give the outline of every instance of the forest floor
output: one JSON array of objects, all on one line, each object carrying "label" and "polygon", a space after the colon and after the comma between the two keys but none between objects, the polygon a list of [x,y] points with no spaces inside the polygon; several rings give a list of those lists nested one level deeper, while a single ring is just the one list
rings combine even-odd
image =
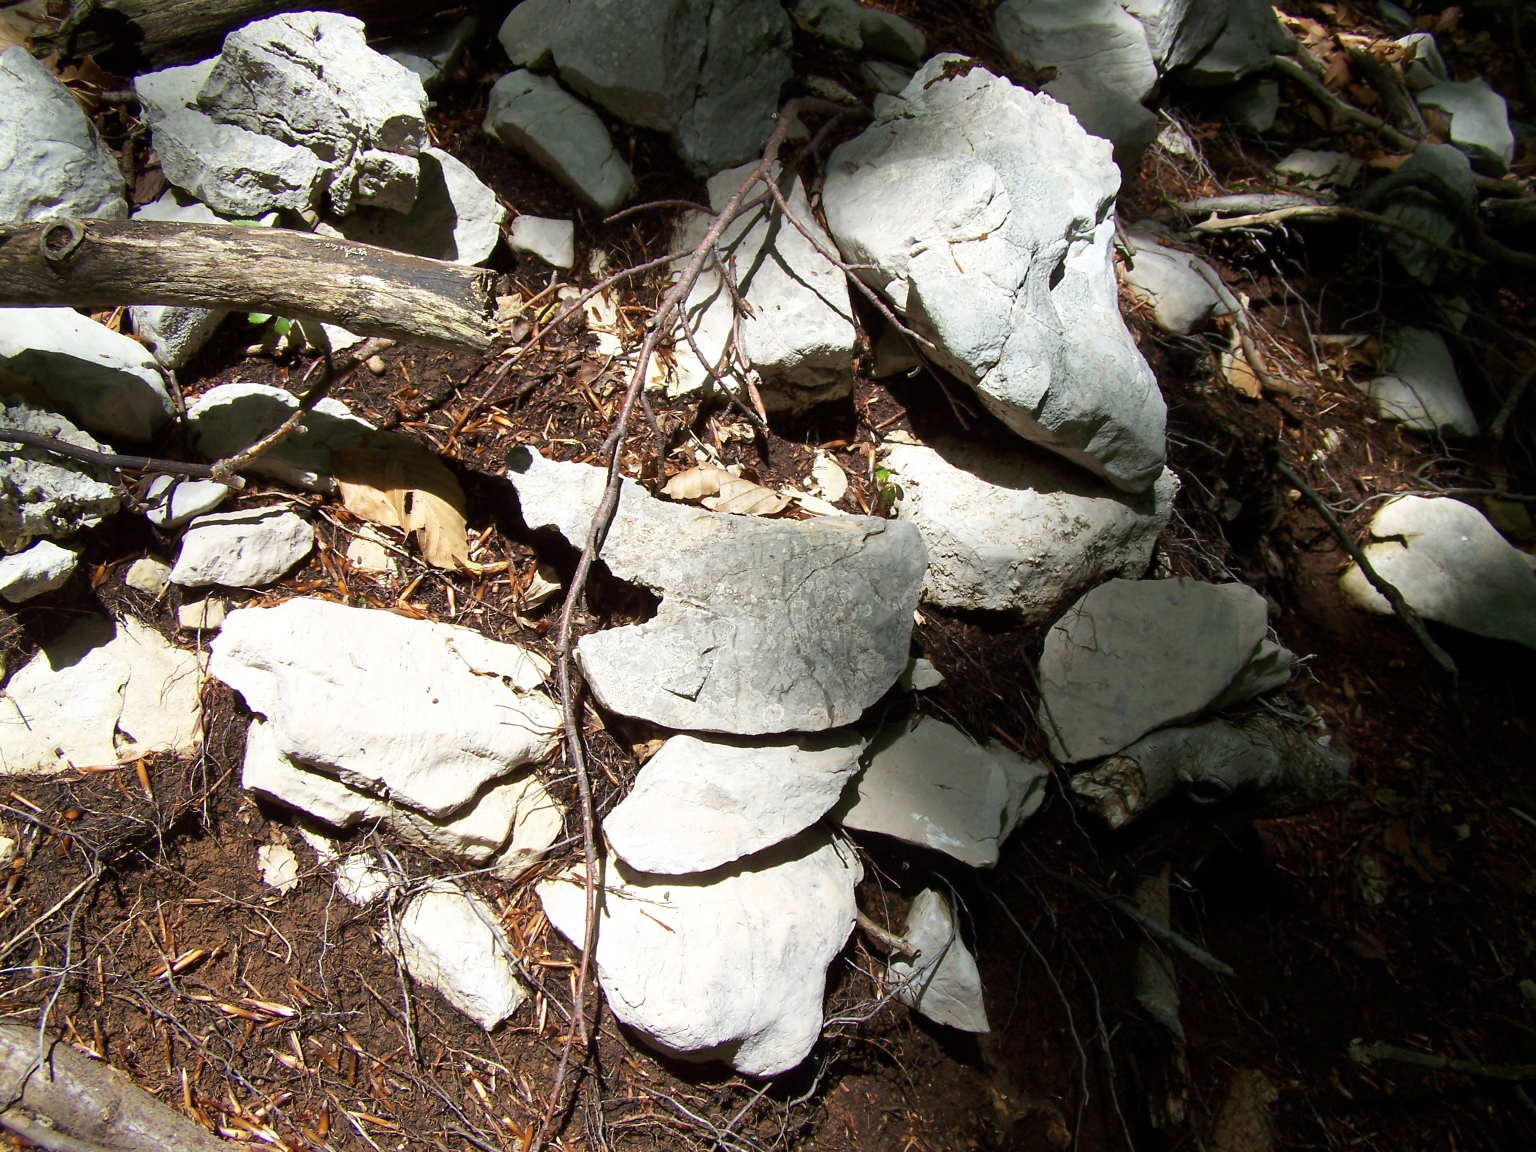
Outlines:
[{"label": "forest floor", "polygon": [[[1126,301],[1128,318],[1169,402],[1169,460],[1183,484],[1157,572],[1246,582],[1267,596],[1276,637],[1305,660],[1283,706],[1317,712],[1355,754],[1345,799],[1285,820],[1171,801],[1113,836],[1079,818],[1057,776],[1044,806],[984,874],[864,843],[870,865],[859,903],[885,923],[900,924],[914,872],[942,871],[962,899],[995,1030],[979,1039],[930,1026],[894,1003],[873,1008],[884,959],[857,940],[831,970],[827,1034],[801,1069],[767,1082],[665,1061],[631,1044],[606,1014],[559,1147],[859,1150],[1261,1148],[1498,1150],[1536,1146],[1536,1110],[1516,1082],[1351,1056],[1352,1042],[1385,1043],[1482,1065],[1536,1063],[1536,723],[1530,705],[1536,653],[1436,629],[1461,672],[1453,692],[1400,621],[1355,609],[1337,587],[1347,558],[1325,521],[1275,470],[1286,461],[1331,505],[1356,541],[1384,496],[1405,491],[1533,491],[1536,431],[1528,403],[1499,442],[1440,443],[1377,420],[1354,383],[1372,367],[1314,355],[1317,333],[1379,331],[1418,304],[1369,229],[1336,222],[1286,234],[1235,235],[1204,246],[1230,288],[1243,294],[1295,394],[1240,395],[1215,368],[1226,335],[1168,338]],[[288,1149],[523,1149],[545,1108],[571,1002],[575,953],[544,920],[529,877],[511,886],[474,879],[540,977],[534,1008],[488,1035],[404,979],[376,941],[374,917],[338,899],[320,868],[283,896],[261,885],[257,848],[290,836],[290,819],[239,788],[246,714],[232,691],[208,681],[204,751],[192,762],[162,758],[50,780],[0,779],[0,821],[31,846],[0,895],[0,1013],[49,1026],[213,1128]],[[476,577],[409,563],[393,580],[349,570],[343,555],[357,525],[334,500],[279,491],[310,508],[321,545],[298,572],[243,603],[316,595],[456,623],[548,652],[558,603],[525,612],[520,597],[540,559],[571,575],[574,551],[523,526],[503,474],[507,451],[525,443],[566,460],[597,460],[625,382],[576,325],[502,371],[510,341],[481,358],[396,346],[382,374],[354,370],[331,393],[362,417],[418,438],[451,464],[467,493],[470,534],[506,572]],[[769,485],[800,483],[817,448],[834,454],[851,478],[850,508],[880,503],[867,449],[895,431],[1007,440],[986,414],[925,378],[872,381],[863,358],[853,400],[775,422],[765,443],[720,403],[657,401],[660,425],[685,451],[694,436]],[[923,608],[913,643],[946,677],[927,705],[974,734],[1044,757],[1031,676],[1044,628]],[[1131,219],[1173,198],[1263,188],[1275,159],[1291,147],[1330,145],[1373,156],[1375,142],[1317,126],[1295,102],[1282,109],[1281,147],[1229,128],[1211,100],[1164,105],[1202,147],[1204,169],[1152,155],[1121,196]],[[126,564],[175,544],[127,514],[91,538],[86,579],[43,606],[0,611],[0,646],[11,669],[94,601],[178,636],[176,590],[156,601],[121,584]],[[479,133],[487,89],[505,64],[488,39],[437,99],[432,132],[519,213],[571,215],[569,194]],[[1184,1045],[1177,1052],[1133,1000],[1140,931],[1105,900],[1160,869],[1172,879],[1174,928],[1235,970],[1228,978],[1179,960]],[[1536,355],[1536,315],[1524,288],[1484,273],[1460,286],[1475,307],[1463,341],[1463,378],[1478,412],[1491,414]],[[230,380],[297,386],[310,361],[246,356],[255,329],[233,318],[180,381],[189,397]],[[609,226],[586,220],[574,284],[592,283],[587,257],[600,248],[615,268],[664,252],[672,222],[654,213]],[[599,813],[623,795],[651,729],[589,713]],[[941,48],[965,51],[1005,74],[981,21],[937,4],[903,4]],[[699,193],[655,137],[614,126],[634,147],[642,199]],[[106,108],[100,121],[137,175],[136,200],[158,195],[158,180],[129,109]],[[643,617],[649,605],[631,589],[599,578],[587,627]],[[1470,497],[1522,545],[1536,543],[1527,503]],[[536,297],[551,273],[498,252],[504,292]],[[1295,4],[1296,12],[1373,33],[1369,4]],[[656,279],[624,290],[637,327],[665,289]],[[1233,1117],[1271,1115],[1274,1142],[1239,1143]],[[651,461],[651,431],[639,426],[625,448],[630,475]],[[851,62],[816,50],[804,70],[848,79]],[[1499,63],[1469,16],[1463,44]],[[253,487],[237,503],[270,502],[275,489]],[[570,774],[551,786],[576,811]],[[578,850],[569,840],[547,865],[558,869]],[[408,871],[431,862],[394,848]]]}]

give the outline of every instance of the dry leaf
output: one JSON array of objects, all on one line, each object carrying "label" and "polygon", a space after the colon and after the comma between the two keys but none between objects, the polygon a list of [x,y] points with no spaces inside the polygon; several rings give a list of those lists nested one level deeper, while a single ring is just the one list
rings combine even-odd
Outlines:
[{"label": "dry leaf", "polygon": [[521,607],[525,610],[531,610],[542,605],[561,590],[562,586],[554,569],[549,564],[540,564],[536,568],[522,594],[520,599]]},{"label": "dry leaf", "polygon": [[468,565],[469,553],[464,508],[464,496],[458,481],[440,460],[408,440],[397,438],[368,440],[356,448],[335,453],[333,461],[337,482],[346,508],[360,518],[381,526],[401,528],[414,534],[422,556],[431,566],[452,569]]},{"label": "dry leaf", "polygon": [[803,510],[811,515],[822,516],[842,516],[847,514],[823,498],[807,494],[797,493],[792,496],[795,503]]},{"label": "dry leaf", "polygon": [[47,0],[25,0],[25,2],[9,5],[0,14],[0,53],[14,46],[29,47],[31,37],[57,26],[58,22],[47,15]]},{"label": "dry leaf", "polygon": [[790,503],[789,498],[743,478],[731,477],[728,483],[722,484],[718,496],[705,498],[701,501],[706,508],[717,512],[768,517],[784,510]]},{"label": "dry leaf", "polygon": [[836,460],[823,451],[817,451],[809,479],[813,494],[818,495],[830,503],[835,503],[846,495],[848,484],[848,477]]},{"label": "dry leaf", "polygon": [[723,485],[738,478],[723,469],[710,465],[701,465],[686,470],[671,478],[663,488],[661,493],[675,500],[686,501],[696,501],[719,493]]}]

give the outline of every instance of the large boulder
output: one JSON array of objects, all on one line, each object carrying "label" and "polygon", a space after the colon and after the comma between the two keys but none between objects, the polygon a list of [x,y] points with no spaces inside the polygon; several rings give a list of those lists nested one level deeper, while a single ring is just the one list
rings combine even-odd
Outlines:
[{"label": "large boulder", "polygon": [[498,37],[515,66],[539,69],[554,66],[565,84],[626,122],[670,134],[676,152],[697,175],[707,175],[751,158],[770,135],[781,89],[791,76],[789,19],[778,0],[657,0],[644,4],[596,0],[522,0],[505,19]]},{"label": "large boulder", "polygon": [[[1371,534],[1378,539],[1363,550],[1377,574],[1396,587],[1408,604],[1424,617],[1481,636],[1512,640],[1536,649],[1536,570],[1530,557],[1513,548],[1476,508],[1457,500],[1404,495],[1387,502],[1371,521]],[[1392,611],[1389,603],[1369,582],[1357,565],[1351,565],[1340,582],[1346,594],[1364,608],[1384,614]]]},{"label": "large boulder", "polygon": [[1228,85],[1266,68],[1275,55],[1292,51],[1294,43],[1281,26],[1272,6],[1263,0],[1194,0],[1195,4],[1205,3],[1208,7],[1225,9],[1226,18],[1220,32],[1207,50],[1180,71],[1179,78],[1189,85],[1209,87]]},{"label": "large boulder", "polygon": [[901,491],[898,515],[918,527],[928,551],[928,567],[922,599],[948,608],[1016,612],[1027,620],[1043,619],[1084,588],[1112,576],[1138,577],[1145,572],[1158,536],[1168,522],[1178,481],[1166,467],[1151,491],[1131,496],[1053,457],[1024,445],[1012,452],[940,438],[928,445],[886,444],[879,457]]},{"label": "large boulder", "polygon": [[[847,395],[852,391],[852,360],[856,339],[846,277],[770,202],[727,228],[715,247],[723,259],[732,261],[736,286],[751,310],[739,322],[740,338],[752,370],[760,378],[764,403],[769,409],[798,408]],[[705,267],[685,301],[682,321],[693,331],[692,345],[681,334],[674,345],[679,383],[673,390],[681,394],[703,387],[711,377],[692,350],[695,345],[713,368],[729,346],[736,323],[731,293],[713,263]],[[788,204],[827,252],[835,248],[816,220],[799,178],[790,173],[778,176]],[[711,207],[718,211],[741,183],[750,165],[719,173],[707,183]],[[691,213],[683,224],[677,250],[696,248],[713,221],[699,213]],[[724,375],[733,385],[740,370],[729,366]]]},{"label": "large boulder", "polygon": [[[913,616],[925,566],[922,538],[912,525],[859,516],[776,521],[706,511],[653,498],[627,479],[598,557],[615,577],[644,585],[662,596],[653,619],[588,635],[578,642],[577,655],[597,701],[613,711],[677,729],[748,735],[829,729],[853,722],[892,685],[905,667]],[[509,457],[509,474],[529,527],[554,527],[574,545],[582,545],[603,494],[607,472],[598,466],[547,461],[526,447]]]},{"label": "large boulder", "polygon": [[[854,891],[864,872],[851,848],[821,834],[809,833],[734,867],[685,877],[646,876],[611,858],[603,869],[596,965],[606,1001],[619,1020],[660,1051],[689,1060],[723,1060],[747,1075],[771,1076],[797,1066],[809,1052],[820,1033],[827,966],[842,949],[856,920]],[[549,922],[578,947],[584,939],[584,896],[579,868],[536,887]]]},{"label": "large boulder", "polygon": [[250,709],[264,719],[276,749],[295,763],[336,778],[362,792],[438,818],[460,813],[490,783],[553,749],[561,722],[558,707],[539,687],[550,671],[547,661],[512,645],[496,643],[466,628],[403,618],[387,612],[300,598],[269,608],[246,608],[230,613],[211,647],[210,673],[240,692]]},{"label": "large boulder", "polygon": [[1087,135],[1065,107],[954,56],[938,56],[923,66],[899,97],[881,97],[875,123],[831,156],[822,200],[829,227],[847,260],[934,344],[933,358],[976,390],[986,407],[1013,430],[1134,492],[1151,488],[1163,470],[1165,411],[1157,386],[1119,314],[1111,251],[1115,225],[1111,210],[1120,181],[1106,142]]},{"label": "large boulder", "polygon": [[21,222],[57,217],[123,218],[127,215],[123,178],[116,161],[73,96],[57,77],[21,46],[11,46],[0,57],[0,102],[6,110],[0,121],[0,222]]},{"label": "large boulder", "polygon": [[1166,73],[1190,63],[1208,49],[1222,31],[1228,19],[1228,8],[1224,0],[1120,0],[1121,5],[1142,23],[1155,60],[1160,70]]}]

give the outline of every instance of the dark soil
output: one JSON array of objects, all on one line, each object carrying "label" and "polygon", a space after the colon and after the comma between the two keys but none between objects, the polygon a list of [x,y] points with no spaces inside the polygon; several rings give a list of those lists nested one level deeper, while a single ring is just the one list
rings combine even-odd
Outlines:
[{"label": "dark soil", "polygon": [[[900,926],[910,896],[936,876],[954,887],[982,974],[994,1032],[979,1039],[931,1026],[877,996],[884,955],[859,936],[831,972],[827,1035],[801,1069],[766,1083],[655,1058],[605,1015],[558,1147],[854,1150],[1281,1148],[1502,1150],[1536,1146],[1536,1110],[1519,1082],[1350,1056],[1352,1043],[1383,1043],[1480,1065],[1536,1064],[1536,797],[1530,701],[1536,654],[1435,629],[1461,672],[1453,690],[1400,622],[1352,608],[1337,587],[1348,558],[1315,508],[1276,473],[1277,459],[1296,467],[1359,541],[1383,495],[1407,490],[1533,491],[1530,403],[1498,442],[1439,444],[1377,421],[1350,380],[1374,366],[1312,355],[1312,335],[1377,331],[1422,309],[1366,229],[1330,226],[1210,241],[1206,249],[1266,332],[1266,355],[1296,393],[1241,397],[1215,368],[1226,332],[1173,340],[1127,303],[1127,316],[1168,398],[1170,458],[1183,487],[1153,572],[1246,581],[1268,597],[1277,639],[1307,660],[1277,706],[1298,717],[1314,710],[1355,753],[1348,796],[1324,809],[1282,818],[1173,800],[1111,835],[1070,804],[1059,772],[1044,806],[986,874],[869,839],[860,906],[880,923]],[[226,1136],[294,1149],[526,1149],[547,1105],[573,996],[575,954],[544,920],[529,877],[511,886],[465,878],[498,907],[536,993],[509,1025],[488,1036],[404,976],[377,942],[381,920],[338,899],[318,866],[284,896],[259,883],[257,848],[281,840],[312,865],[291,814],[259,804],[238,786],[247,713],[237,695],[209,680],[203,753],[190,763],[161,757],[50,780],[0,779],[0,829],[22,848],[0,896],[0,1011],[50,1028]],[[439,450],[464,484],[478,559],[506,570],[474,578],[411,562],[397,579],[352,571],[343,556],[357,522],[333,499],[302,495],[322,545],[291,578],[240,603],[314,594],[454,623],[548,652],[557,603],[524,613],[519,597],[540,559],[570,575],[575,552],[523,525],[501,463],[518,444],[567,460],[597,460],[625,384],[575,326],[509,364],[511,342],[484,359],[397,346],[380,375],[357,369],[332,390],[357,413]],[[693,435],[768,484],[800,482],[814,448],[830,450],[852,477],[848,511],[881,509],[871,449],[894,431],[1006,439],[954,381],[859,378],[853,400],[775,423],[763,442],[739,410],[711,401],[655,402],[670,473],[688,465]],[[913,645],[947,676],[922,705],[980,737],[1043,756],[1032,671],[1044,628],[923,608]],[[583,216],[558,184],[478,134],[485,94],[504,62],[488,36],[437,99],[432,131],[518,212],[581,216],[577,285],[593,249],[619,267],[665,251],[672,219],[653,212],[607,226]],[[1325,145],[1376,155],[1373,141],[1323,128],[1289,91],[1274,145],[1230,129],[1205,96],[1171,96],[1166,106],[1203,146],[1208,172],[1151,159],[1122,195],[1128,218],[1179,197],[1258,186],[1283,149]],[[121,584],[133,558],[173,555],[176,543],[127,513],[88,539],[87,563],[70,587],[0,615],[0,656],[11,670],[82,611],[131,612],[182,644],[175,590],[158,603]],[[1527,286],[1484,272],[1459,286],[1475,306],[1457,347],[1472,402],[1486,423],[1536,356]],[[1133,968],[1147,937],[1109,901],[1160,870],[1171,879],[1173,929],[1235,970],[1230,977],[1178,956],[1183,1041],[1177,1044],[1136,1005]],[[311,361],[245,355],[255,330],[234,318],[180,380],[188,396],[237,379],[296,387]],[[599,813],[621,797],[655,731],[593,710],[586,717]],[[939,47],[963,50],[1004,73],[980,9],[939,3],[885,3],[923,22]],[[641,198],[700,194],[653,135],[611,124],[641,179]],[[1477,5],[1441,35],[1454,65],[1500,74],[1499,25]],[[159,190],[130,106],[97,111],[146,200]],[[645,616],[647,598],[598,574],[586,627]],[[1217,1122],[1247,1101],[1270,1102],[1273,1143],[1245,1142]],[[1343,32],[1380,33],[1370,3],[1295,5]],[[550,271],[500,252],[492,261],[507,290],[530,298],[550,284]],[[1536,543],[1527,503],[1470,495],[1520,544]],[[639,420],[624,447],[627,473],[655,475],[654,432]],[[858,86],[854,62],[802,43],[800,67]],[[638,325],[664,288],[644,278],[623,295]],[[408,875],[441,875],[444,865],[391,846]],[[545,775],[576,812],[573,775],[557,763]],[[576,852],[577,818],[545,869],[564,867]],[[274,490],[257,486],[237,503],[263,503]]]}]

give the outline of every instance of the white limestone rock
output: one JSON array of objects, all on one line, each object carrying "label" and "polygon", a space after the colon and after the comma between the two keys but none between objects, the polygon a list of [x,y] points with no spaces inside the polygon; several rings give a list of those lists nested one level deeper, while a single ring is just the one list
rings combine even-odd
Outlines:
[{"label": "white limestone rock", "polygon": [[[1111,580],[1081,597],[1048,631],[1039,664],[1042,717],[1054,756],[1064,762],[1076,762],[1116,752],[1150,730],[1186,720],[1257,689],[1273,687],[1283,665],[1277,649],[1264,647],[1267,607],[1261,594],[1239,583],[1216,585],[1185,578],[1157,580]],[[1232,687],[1256,660],[1261,671]]]},{"label": "white limestone rock", "polygon": [[[278,427],[298,405],[298,400],[284,389],[252,383],[228,383],[211,388],[189,407],[187,415],[190,434],[197,451],[206,459],[217,460],[236,455]],[[263,453],[248,470],[311,490],[324,487],[332,474],[332,452],[355,448],[373,425],[351,414],[342,402],[327,397],[302,418],[297,428],[277,445]]]},{"label": "white limestone rock", "polygon": [[927,40],[923,32],[909,21],[883,10],[865,7],[856,0],[796,0],[790,7],[791,18],[802,30],[819,39],[851,52],[863,52],[914,64],[921,60],[926,50]]},{"label": "white limestone rock", "polygon": [[11,677],[0,697],[0,773],[40,777],[82,767],[108,765],[158,750],[186,756],[196,751],[201,739],[200,693],[203,671],[199,655],[172,647],[159,633],[129,617],[116,622],[105,617],[87,616],[44,645],[40,651]]},{"label": "white limestone rock", "polygon": [[884,61],[874,60],[860,63],[860,76],[875,92],[891,95],[899,94],[910,81],[913,74],[912,69]]},{"label": "white limestone rock", "polygon": [[1418,92],[1450,79],[1449,73],[1432,34],[1427,32],[1414,32],[1397,39],[1396,44],[1408,51],[1402,63],[1403,76],[1410,89]]},{"label": "white limestone rock", "polygon": [[612,213],[629,198],[634,189],[634,176],[613,144],[605,126],[595,113],[563,89],[555,80],[522,69],[503,75],[491,89],[482,130],[503,145],[518,148],[602,213]]},{"label": "white limestone rock", "polygon": [[450,1005],[489,1032],[507,1020],[528,996],[518,978],[512,949],[494,909],[485,900],[450,880],[440,880],[408,898],[379,933],[386,947],[396,954],[414,981],[436,989]]},{"label": "white limestone rock", "polygon": [[154,477],[146,489],[143,500],[144,514],[151,523],[163,528],[177,528],[197,517],[214,511],[228,496],[231,490],[228,485],[215,481],[162,474]]},{"label": "white limestone rock", "polygon": [[1117,161],[1124,167],[1134,162],[1157,135],[1157,117],[1144,104],[1158,82],[1158,71],[1143,23],[1114,0],[1006,0],[994,10],[994,30],[1011,66],[1028,74],[1052,70],[1055,75],[1040,89],[1069,107],[1085,131],[1115,143]]},{"label": "white limestone rock", "polygon": [[557,68],[562,82],[626,122],[670,134],[676,152],[696,175],[705,176],[752,158],[771,133],[782,86],[791,77],[789,18],[778,0],[655,0],[648,4],[614,4],[606,0],[522,0],[506,18],[497,36],[514,64],[522,68]]},{"label": "white limestone rock", "polygon": [[430,93],[440,86],[457,66],[479,26],[479,18],[474,14],[469,14],[455,22],[417,39],[413,39],[390,50],[387,55],[413,72],[420,78],[425,89]]},{"label": "white limestone rock", "polygon": [[850,732],[765,742],[673,735],[641,769],[628,795],[602,821],[608,844],[633,870],[674,875],[712,870],[793,837],[808,828],[834,805],[857,768],[865,741]]},{"label": "white limestone rock", "polygon": [[152,355],[141,344],[69,308],[0,308],[0,365],[38,387],[51,405],[92,434],[111,440],[147,441],[168,424],[175,409]]},{"label": "white limestone rock", "polygon": [[1451,116],[1450,137],[1452,143],[1467,154],[1476,169],[1496,175],[1502,175],[1513,161],[1514,137],[1505,100],[1480,77],[1466,82],[1445,81],[1431,86],[1418,93],[1417,100],[1420,105],[1439,109]]},{"label": "white limestone rock", "polygon": [[[1423,617],[1481,636],[1511,640],[1536,649],[1536,574],[1529,557],[1511,546],[1476,508],[1457,500],[1404,495],[1385,503],[1371,522],[1371,534],[1379,540],[1363,549],[1372,566]],[[1390,613],[1390,604],[1371,586],[1357,566],[1351,565],[1340,581],[1349,598],[1373,612]]]},{"label": "white limestone rock", "polygon": [[115,158],[101,139],[77,100],[52,72],[18,44],[0,53],[0,104],[6,111],[0,122],[0,222],[13,223],[60,217],[121,219],[127,215],[123,178]]},{"label": "white limestone rock", "polygon": [[[779,521],[717,513],[651,498],[638,484],[626,480],[599,558],[617,578],[651,587],[663,600],[652,620],[587,635],[576,652],[597,701],[611,710],[675,729],[748,735],[823,730],[851,723],[889,688],[905,666],[912,618],[925,566],[921,536],[912,525],[858,516]],[[606,470],[591,465],[546,461],[531,449],[520,448],[509,457],[509,474],[529,527],[553,527],[575,544],[583,541],[605,486]]]},{"label": "white limestone rock", "polygon": [[213,585],[232,587],[257,587],[277,581],[307,556],[314,546],[314,529],[307,521],[278,505],[202,516],[192,522],[182,537],[181,550],[169,577],[170,582],[190,587]]},{"label": "white limestone rock", "polygon": [[[724,259],[735,258],[735,284],[751,309],[739,324],[740,338],[769,410],[800,409],[852,393],[852,358],[856,341],[846,277],[769,203],[726,230],[715,247]],[[730,292],[712,264],[699,277],[684,303],[683,320],[693,330],[695,343],[710,365],[718,364],[733,335],[733,308]],[[709,384],[710,375],[680,331],[674,347],[679,382],[668,390],[678,395],[696,391]],[[834,251],[834,244],[816,222],[800,179],[792,173],[777,176],[791,210],[808,226],[824,249]],[[749,165],[720,172],[707,183],[711,207],[720,210],[750,170]],[[680,224],[676,251],[697,246],[712,221],[698,213],[689,213]],[[727,373],[740,395],[739,370]]]},{"label": "white limestone rock", "polygon": [[1288,154],[1275,164],[1275,173],[1297,184],[1312,187],[1330,186],[1340,188],[1352,188],[1358,183],[1363,170],[1361,161],[1343,152],[1299,149]]},{"label": "white limestone rock", "polygon": [[60,546],[47,539],[37,541],[23,551],[10,555],[0,556],[0,596],[12,603],[21,603],[63,586],[73,573],[78,563],[79,550]]},{"label": "white limestone rock", "polygon": [[[118,509],[123,499],[109,469],[61,457],[30,446],[16,445],[0,440],[6,447],[0,454],[0,552],[18,552],[40,537],[59,539],[96,525]],[[63,417],[14,398],[0,398],[0,426],[29,431],[92,450],[111,451]]]},{"label": "white limestone rock", "polygon": [[466,628],[406,619],[385,611],[355,608],[299,597],[272,608],[244,608],[230,613],[212,647],[211,673],[241,693],[251,711],[264,718],[281,753],[308,770],[338,779],[358,790],[438,818],[458,815],[490,782],[551,752],[561,725],[558,707],[539,687],[550,671],[547,660],[511,645],[493,642]]},{"label": "white limestone rock", "polygon": [[1207,50],[1220,34],[1229,17],[1225,0],[1120,0],[1122,6],[1142,23],[1159,70],[1166,73],[1187,65]]},{"label": "white limestone rock", "polygon": [[328,171],[314,152],[232,124],[219,122],[195,106],[216,62],[211,59],[143,74],[133,82],[162,170],[169,181],[212,209],[232,218],[254,219],[275,210],[305,211],[318,205]]},{"label": "white limestone rock", "polygon": [[1080,590],[1110,576],[1139,576],[1145,572],[1158,536],[1167,524],[1178,483],[1166,468],[1151,492],[1132,496],[1025,444],[1013,453],[938,438],[929,445],[886,444],[879,457],[901,490],[898,516],[919,528],[929,555],[922,600],[949,608],[1014,612],[1028,620],[1043,619]]},{"label": "white limestone rock", "polygon": [[348,564],[362,572],[390,576],[399,575],[399,565],[393,553],[398,551],[398,545],[372,524],[364,524],[358,529],[357,534],[348,544],[345,554]]},{"label": "white limestone rock", "polygon": [[163,591],[169,582],[170,566],[159,560],[151,557],[143,557],[132,562],[124,573],[123,584],[148,595],[157,596]]},{"label": "white limestone rock", "polygon": [[893,960],[887,967],[886,986],[899,988],[895,998],[933,1021],[968,1032],[983,1033],[990,1031],[979,973],[975,960],[960,937],[958,927],[947,897],[935,889],[925,888],[913,899],[902,935],[920,954],[912,960]]},{"label": "white limestone rock", "polygon": [[1119,315],[1111,252],[1114,224],[1111,208],[1120,181],[1106,142],[1086,135],[1063,106],[973,66],[963,74],[944,75],[957,56],[937,56],[924,65],[900,97],[880,99],[875,123],[831,155],[823,199],[828,225],[846,261],[871,268],[863,274],[913,326],[935,343],[934,359],[976,390],[986,407],[1015,431],[1134,492],[1152,487],[1163,469],[1165,408],[1155,380]]},{"label": "white limestone rock", "polygon": [[974,867],[995,866],[1002,841],[1043,802],[1048,768],[998,745],[979,745],[959,729],[927,716],[884,728],[865,753],[863,769],[834,813],[845,827],[881,834],[947,854]]},{"label": "white limestone rock", "polygon": [[419,174],[415,199],[407,212],[376,207],[362,208],[324,223],[316,230],[324,234],[338,234],[352,240],[434,259],[478,266],[490,257],[498,242],[507,213],[494,192],[465,165],[445,150],[428,146],[418,154]]},{"label": "white limestone rock", "polygon": [[[147,343],[156,360],[165,367],[175,369],[183,368],[217,329],[228,313],[219,310],[173,305],[134,305],[129,308],[129,316],[135,333]],[[224,223],[223,219],[201,202],[186,199],[171,187],[157,200],[134,210],[134,220],[204,223]]]},{"label": "white limestone rock", "polygon": [[1467,437],[1478,435],[1479,425],[1463,391],[1451,352],[1443,336],[1434,330],[1404,327],[1390,334],[1383,360],[1383,374],[1360,386],[1371,399],[1379,415],[1417,432],[1436,433],[1452,432]]},{"label": "white limestone rock", "polygon": [[228,608],[227,602],[216,597],[208,597],[182,604],[177,610],[178,627],[183,630],[198,632],[215,632],[219,630],[227,614]]},{"label": "white limestone rock", "polygon": [[1129,254],[1120,274],[1134,297],[1148,304],[1159,327],[1168,332],[1183,335],[1207,324],[1213,317],[1232,314],[1240,310],[1237,301],[1225,287],[1218,273],[1197,255],[1164,244],[1167,235],[1152,221],[1139,221],[1122,232]]},{"label": "white limestone rock", "polygon": [[573,267],[575,262],[574,225],[571,220],[546,218],[520,214],[513,222],[509,235],[509,246],[516,252],[535,256],[553,267],[568,269]]},{"label": "white limestone rock", "polygon": [[[683,877],[656,877],[635,873],[615,858],[605,862],[596,963],[606,1001],[618,1018],[659,1051],[691,1061],[723,1060],[745,1075],[770,1077],[799,1065],[820,1033],[827,966],[843,948],[855,921],[854,891],[864,872],[851,848],[810,832],[731,868]],[[559,878],[541,882],[536,889],[550,922],[579,948],[584,936],[584,899],[579,866]]]},{"label": "white limestone rock", "polygon": [[1294,42],[1283,30],[1272,6],[1263,0],[1220,0],[1220,7],[1226,8],[1227,16],[1219,34],[1207,50],[1179,72],[1181,81],[1192,86],[1211,87],[1233,84],[1251,74],[1266,69],[1274,56],[1294,50]]}]

